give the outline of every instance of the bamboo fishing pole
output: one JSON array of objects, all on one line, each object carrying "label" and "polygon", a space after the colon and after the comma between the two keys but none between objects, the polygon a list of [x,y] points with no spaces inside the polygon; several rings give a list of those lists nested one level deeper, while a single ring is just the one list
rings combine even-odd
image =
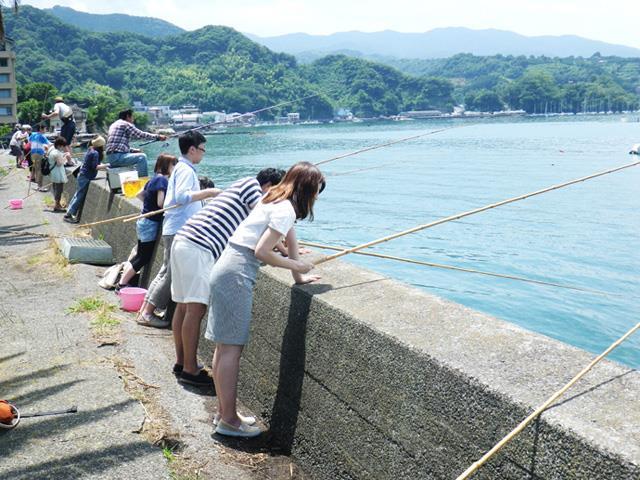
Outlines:
[{"label": "bamboo fishing pole", "polygon": [[[46,193],[46,191],[44,192],[40,192],[40,190],[39,189],[35,189],[35,190],[26,196],[21,199],[25,200],[30,197],[39,192],[41,193]],[[54,182],[51,182],[39,188],[44,188],[48,189]],[[67,178],[73,173],[69,171],[66,175]],[[6,209],[10,208],[10,205],[4,207],[4,209]],[[31,180],[29,180],[29,183],[31,183]]]},{"label": "bamboo fishing pole", "polygon": [[[19,231],[4,229],[0,228],[0,234],[9,234],[19,236],[33,236],[42,238],[53,239],[60,239],[69,238],[69,235],[57,235],[37,232],[29,231]],[[90,237],[90,232],[74,232],[76,233],[80,233],[80,235],[72,235],[72,237],[77,238]]]},{"label": "bamboo fishing pole", "polygon": [[[355,254],[397,261],[431,267],[495,277],[525,282],[535,284],[574,290],[606,296],[617,295],[608,292],[552,282],[533,279],[524,277],[485,271],[443,264],[422,261],[378,253],[357,251]],[[338,251],[343,251],[344,249],[340,247],[314,243],[313,242],[297,241],[300,245],[323,249]]]},{"label": "bamboo fishing pole", "polygon": [[352,170],[344,172],[330,173],[327,174],[327,176],[332,176],[332,177],[348,175],[350,174],[357,173],[370,170],[382,168],[388,166],[392,165],[390,164],[382,164],[384,165],[379,165]]},{"label": "bamboo fishing pole", "polygon": [[348,254],[382,243],[445,223],[463,218],[472,215],[507,204],[511,203],[554,190],[612,173],[628,168],[639,165],[640,161],[636,161],[625,165],[610,169],[549,187],[478,208],[468,211],[447,217],[425,224],[354,247],[347,249],[314,262],[317,265],[336,259]]},{"label": "bamboo fishing pole", "polygon": [[[316,163],[318,165],[327,163],[361,153],[377,149],[418,138],[438,133],[455,128],[458,128],[469,125],[457,125],[455,126],[428,132],[421,134],[377,145],[372,146],[353,152],[345,154]],[[125,223],[136,220],[141,218],[145,218],[159,214],[173,208],[176,208],[181,205],[174,205],[174,206],[140,215],[130,217],[122,220]],[[279,106],[289,103],[293,103],[295,101],[291,101],[262,109],[251,113],[255,113]],[[101,223],[108,223],[122,219],[122,217],[116,217],[114,218],[105,220]],[[296,100],[297,101],[319,95],[319,93],[311,96]],[[141,145],[140,146],[157,141],[154,140]],[[205,126],[192,129],[193,130],[206,127]],[[348,172],[349,173],[353,173],[356,171]],[[377,167],[369,167],[373,169]]]},{"label": "bamboo fishing pole", "polygon": [[[242,114],[233,119],[236,120],[248,116],[252,115],[297,102],[316,97],[324,93],[325,92],[320,92],[314,94],[303,97],[289,101],[284,102]],[[207,124],[192,128],[187,130],[187,132],[192,131],[196,131],[218,125],[229,123],[231,123],[226,120],[220,121],[212,122]],[[150,141],[139,144],[138,147],[145,146],[160,140],[156,139]],[[167,138],[173,138],[181,134],[180,133],[176,133],[168,136]]]},{"label": "bamboo fishing pole", "polygon": [[[123,223],[126,223],[143,218],[146,218],[160,214],[173,209],[185,206],[186,204],[175,204],[175,205],[143,214],[138,214],[132,217],[123,220]],[[200,200],[195,200],[198,201]]]},{"label": "bamboo fishing pole", "polygon": [[455,479],[457,480],[466,480],[471,476],[492,457],[502,449],[505,445],[519,434],[528,424],[542,413],[598,363],[640,328],[640,322],[639,322],[611,345],[602,353],[591,362],[568,383],[550,397],[530,415],[524,420],[480,459],[472,464],[468,469]]},{"label": "bamboo fishing pole", "polygon": [[139,215],[138,213],[132,213],[134,214],[129,214],[98,221],[85,224],[79,225],[75,228],[82,228],[95,226],[108,223],[114,222],[120,220],[124,220]]},{"label": "bamboo fishing pole", "polygon": [[378,149],[400,143],[431,135],[453,129],[469,126],[468,124],[461,124],[432,131],[388,142],[367,147],[350,153],[344,154],[325,160],[315,163],[316,166],[318,166],[329,163],[334,161],[366,152]]}]

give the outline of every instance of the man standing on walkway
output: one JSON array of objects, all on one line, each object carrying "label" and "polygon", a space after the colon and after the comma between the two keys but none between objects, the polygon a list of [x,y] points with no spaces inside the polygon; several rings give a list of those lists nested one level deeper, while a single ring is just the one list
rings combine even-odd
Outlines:
[{"label": "man standing on walkway", "polygon": [[167,328],[170,323],[170,319],[164,320],[154,316],[154,309],[166,309],[171,296],[171,276],[170,259],[171,249],[175,234],[186,222],[189,218],[199,211],[202,206],[202,200],[216,196],[223,191],[215,188],[200,190],[199,181],[195,169],[195,165],[199,164],[204,158],[206,138],[199,132],[195,131],[189,131],[179,136],[179,147],[182,154],[170,177],[165,198],[164,208],[179,206],[165,212],[162,230],[162,245],[164,250],[162,267],[152,282],[140,311],[138,322],[144,325],[159,328]]},{"label": "man standing on walkway", "polygon": [[119,118],[109,128],[106,148],[107,160],[111,168],[135,165],[140,177],[148,177],[147,155],[140,150],[130,148],[129,143],[131,137],[142,139],[159,140],[165,140],[166,136],[162,135],[158,135],[142,131],[136,128],[133,123],[133,111],[130,109],[119,112]]},{"label": "man standing on walkway", "polygon": [[70,151],[72,140],[76,132],[76,124],[73,115],[73,111],[71,107],[64,103],[63,99],[60,95],[54,98],[55,103],[52,112],[48,115],[43,113],[41,118],[48,120],[56,117],[60,118],[62,125],[60,134],[66,141],[68,146],[67,151]]}]

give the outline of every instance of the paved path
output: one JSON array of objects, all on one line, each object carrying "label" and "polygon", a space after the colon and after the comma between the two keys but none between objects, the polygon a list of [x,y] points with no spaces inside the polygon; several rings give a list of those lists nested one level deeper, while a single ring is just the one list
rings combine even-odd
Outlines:
[{"label": "paved path", "polygon": [[[273,457],[258,444],[224,446],[213,437],[211,422],[215,408],[215,398],[197,389],[185,389],[177,383],[171,372],[173,350],[171,332],[136,326],[132,315],[116,311],[120,324],[100,333],[92,325],[91,314],[71,314],[66,311],[78,299],[97,296],[111,303],[118,303],[115,295],[96,286],[97,276],[105,269],[87,265],[57,265],[59,258],[51,239],[9,234],[6,230],[25,230],[53,235],[70,235],[74,228],[44,206],[48,194],[38,193],[26,200],[23,210],[4,210],[9,198],[24,197],[28,189],[24,170],[0,179],[0,263],[2,274],[0,285],[0,397],[16,405],[23,413],[78,406],[77,414],[24,419],[14,431],[0,431],[0,479],[121,479],[208,478],[238,480],[272,478],[302,478],[287,457]],[[0,166],[10,165],[13,158],[0,155]]]}]

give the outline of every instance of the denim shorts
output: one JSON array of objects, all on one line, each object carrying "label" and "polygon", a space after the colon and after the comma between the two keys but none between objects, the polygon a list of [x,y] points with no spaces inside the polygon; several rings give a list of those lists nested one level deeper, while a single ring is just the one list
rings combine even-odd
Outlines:
[{"label": "denim shorts", "polygon": [[161,222],[157,222],[146,218],[142,218],[138,220],[137,219],[136,228],[138,239],[142,242],[150,242],[155,240],[157,236]]}]

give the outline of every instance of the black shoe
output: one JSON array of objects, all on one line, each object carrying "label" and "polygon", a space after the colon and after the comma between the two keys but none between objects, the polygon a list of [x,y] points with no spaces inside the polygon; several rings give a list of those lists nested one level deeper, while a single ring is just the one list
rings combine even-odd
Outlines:
[{"label": "black shoe", "polygon": [[67,216],[68,214],[63,217],[63,221],[73,224],[78,224],[80,220],[72,216]]},{"label": "black shoe", "polygon": [[200,386],[213,387],[213,379],[211,378],[206,370],[202,370],[196,375],[192,375],[186,372],[182,371],[178,377],[178,381],[183,384],[187,384],[196,386]]},{"label": "black shoe", "polygon": [[[183,371],[183,365],[175,363],[173,367],[173,374],[179,377]],[[204,368],[202,365],[198,365],[198,369],[201,370]]]}]

